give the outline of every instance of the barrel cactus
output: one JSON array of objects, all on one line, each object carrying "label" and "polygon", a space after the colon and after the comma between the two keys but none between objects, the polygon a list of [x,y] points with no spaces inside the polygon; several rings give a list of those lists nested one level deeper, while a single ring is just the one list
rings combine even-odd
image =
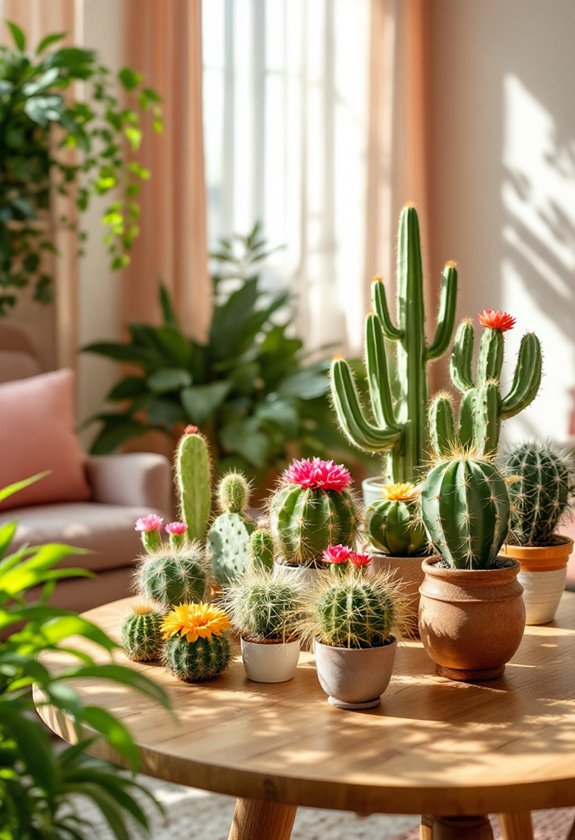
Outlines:
[{"label": "barrel cactus", "polygon": [[178,551],[162,550],[155,554],[141,558],[138,574],[138,587],[141,594],[156,602],[166,609],[173,605],[191,601],[202,601],[209,590],[210,577],[204,551],[200,543],[196,542],[186,545]]},{"label": "barrel cactus", "polygon": [[134,605],[131,611],[124,620],[121,630],[122,645],[128,657],[134,661],[156,661],[161,658],[163,646],[163,639],[161,629],[163,614],[157,611],[150,605],[142,603]]},{"label": "barrel cactus", "polygon": [[552,543],[554,534],[562,517],[572,503],[575,486],[574,466],[572,456],[559,452],[551,444],[534,442],[521,445],[508,452],[504,459],[505,468],[509,475],[509,491],[512,504],[510,538],[515,544],[531,546],[544,546]]},{"label": "barrel cactus", "polygon": [[181,518],[187,527],[187,535],[190,540],[204,540],[207,531],[211,507],[211,467],[207,440],[195,426],[188,426],[180,439],[176,453],[175,464],[176,479],[180,502]]},{"label": "barrel cactus", "polygon": [[466,452],[440,462],[431,469],[422,485],[421,494],[421,506],[422,518],[430,540],[448,566],[460,569],[487,569],[496,565],[498,553],[507,536],[510,520],[510,501],[507,483],[492,461],[472,457]]},{"label": "barrel cactus", "polygon": [[230,649],[228,635],[231,624],[229,618],[223,608],[200,602],[180,604],[164,617],[162,624],[162,634],[166,640],[163,661],[170,673],[184,682],[201,682],[214,678],[224,671],[230,660]]},{"label": "barrel cactus", "polygon": [[243,578],[232,584],[226,594],[225,603],[234,627],[241,636],[248,641],[291,641],[296,635],[297,622],[301,618],[302,608],[302,592],[297,583],[280,570],[273,575],[261,569],[248,572]]},{"label": "barrel cactus", "polygon": [[350,490],[351,476],[346,468],[331,461],[324,461],[318,458],[307,460],[294,461],[284,473],[270,504],[270,527],[278,552],[286,564],[301,565],[318,565],[322,552],[331,544],[342,543],[353,543],[358,530],[359,516],[355,500]]},{"label": "barrel cactus", "polygon": [[427,537],[419,514],[419,492],[416,486],[410,483],[384,485],[382,492],[383,498],[374,502],[367,508],[365,528],[369,542],[376,549],[388,555],[400,557],[422,555],[426,553],[428,545]]},{"label": "barrel cactus", "polygon": [[250,486],[244,475],[238,472],[230,472],[222,478],[218,486],[218,502],[221,513],[216,517],[209,530],[208,537],[208,548],[216,581],[220,586],[224,586],[245,572],[249,562],[249,543],[250,535],[256,526],[254,521],[247,515],[246,510],[249,500]]}]

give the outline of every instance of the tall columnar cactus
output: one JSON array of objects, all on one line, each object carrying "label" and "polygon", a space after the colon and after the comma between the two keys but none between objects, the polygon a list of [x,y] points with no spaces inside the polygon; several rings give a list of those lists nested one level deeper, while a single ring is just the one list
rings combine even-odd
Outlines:
[{"label": "tall columnar cactus", "polygon": [[317,565],[323,551],[330,545],[340,543],[353,543],[358,529],[359,515],[354,498],[349,489],[351,477],[347,469],[332,462],[315,458],[311,460],[294,461],[284,473],[270,503],[270,527],[278,552],[287,565]]},{"label": "tall columnar cactus", "polygon": [[149,604],[136,604],[123,622],[121,630],[122,645],[130,659],[134,661],[156,661],[161,658],[163,647],[163,640],[161,629],[163,614],[154,610]]},{"label": "tall columnar cactus", "polygon": [[208,548],[216,581],[219,585],[224,586],[245,572],[249,562],[249,545],[250,535],[255,529],[255,522],[245,512],[249,499],[250,486],[244,475],[236,472],[230,472],[221,479],[218,488],[218,502],[222,513],[213,521],[208,534]]},{"label": "tall columnar cactus", "polygon": [[421,506],[423,522],[433,545],[451,567],[461,569],[486,569],[494,566],[499,551],[508,533],[510,518],[510,500],[506,481],[491,461],[475,459],[466,454],[442,461],[431,469],[421,487]]},{"label": "tall columnar cactus", "polygon": [[474,345],[474,329],[471,320],[464,320],[459,327],[455,337],[450,367],[451,378],[454,385],[462,394],[459,407],[458,428],[456,432],[450,397],[440,393],[431,403],[429,420],[434,451],[440,456],[446,455],[456,443],[482,456],[490,457],[496,453],[502,421],[517,414],[531,403],[539,390],[542,363],[540,342],[534,333],[527,333],[522,338],[511,387],[506,396],[502,396],[500,382],[504,356],[504,332],[514,327],[515,319],[505,312],[486,310],[479,316],[479,323],[486,328],[480,340],[475,377],[471,374]]},{"label": "tall columnar cactus", "polygon": [[419,513],[419,492],[415,485],[408,483],[383,485],[383,498],[375,501],[366,509],[366,533],[371,546],[386,554],[399,557],[423,555],[427,551],[428,541]]},{"label": "tall columnar cactus", "polygon": [[156,554],[142,558],[138,572],[138,586],[141,594],[156,602],[166,609],[173,605],[193,601],[201,601],[207,594],[210,582],[210,577],[204,551],[200,543],[196,542],[188,544],[178,551],[161,550]]},{"label": "tall columnar cactus", "polygon": [[208,446],[206,438],[200,434],[196,426],[188,426],[180,439],[176,454],[175,469],[180,500],[181,517],[187,526],[187,535],[190,540],[203,540],[206,535],[211,507],[211,470]]},{"label": "tall columnar cactus", "polygon": [[192,604],[184,603],[174,608],[162,621],[162,633],[166,641],[164,651],[164,663],[170,672],[179,679],[186,682],[201,682],[216,677],[227,667],[230,657],[228,634],[231,624],[228,616],[222,608],[201,602]]},{"label": "tall columnar cactus", "polygon": [[261,571],[271,573],[274,568],[274,547],[273,538],[269,530],[263,528],[259,528],[250,535],[249,555],[250,559],[250,568],[255,571]]},{"label": "tall columnar cactus", "polygon": [[512,503],[510,536],[513,542],[520,545],[543,546],[552,544],[554,534],[561,518],[572,502],[575,489],[572,456],[561,453],[548,444],[533,442],[516,447],[507,454],[504,460],[506,470],[509,474],[509,491]]},{"label": "tall columnar cactus", "polygon": [[[424,328],[425,323],[423,278],[418,217],[414,207],[408,204],[400,215],[397,272],[397,324],[393,324],[389,311],[383,282],[377,277],[372,285],[374,312],[367,316],[365,324],[365,359],[372,418],[367,417],[362,406],[350,366],[342,357],[335,357],[331,370],[331,388],[334,405],[340,425],[348,439],[359,448],[369,452],[388,453],[386,479],[389,483],[416,480],[428,456],[428,435],[426,425],[428,395],[427,364],[444,354],[450,343],[454,325],[457,291],[457,273],[455,263],[447,262],[443,270],[437,326],[433,340],[427,345]],[[385,338],[395,346],[395,362],[393,366],[397,381],[397,390],[392,390]]]}]

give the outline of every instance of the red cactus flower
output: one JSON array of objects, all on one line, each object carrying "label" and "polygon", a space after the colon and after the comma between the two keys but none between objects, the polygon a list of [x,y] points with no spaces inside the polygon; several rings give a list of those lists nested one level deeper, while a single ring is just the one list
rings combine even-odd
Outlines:
[{"label": "red cactus flower", "polygon": [[351,557],[353,553],[349,547],[339,544],[338,545],[330,546],[322,552],[322,560],[327,563],[339,565],[347,562]]},{"label": "red cactus flower", "polygon": [[509,314],[500,310],[485,309],[478,316],[479,323],[484,327],[499,330],[502,332],[508,331],[514,327],[516,322],[516,318]]},{"label": "red cactus flower", "polygon": [[363,553],[351,552],[349,559],[353,566],[357,568],[361,568],[367,566],[371,563],[371,557],[367,554]]},{"label": "red cactus flower", "polygon": [[183,535],[187,531],[187,527],[185,523],[176,521],[166,524],[165,529],[166,532],[171,535]]},{"label": "red cactus flower", "polygon": [[158,532],[161,530],[163,523],[163,517],[156,514],[151,514],[137,519],[135,526],[135,530],[147,533],[154,531]]},{"label": "red cactus flower", "polygon": [[189,425],[185,427],[184,432],[185,435],[189,435],[198,434],[199,430],[197,426],[191,425]]},{"label": "red cactus flower", "polygon": [[313,459],[294,460],[290,466],[284,473],[282,477],[283,482],[287,484],[295,484],[305,488],[314,489],[333,490],[340,493],[346,489],[352,481],[350,473],[344,466],[335,464],[332,460],[326,461],[314,456]]}]

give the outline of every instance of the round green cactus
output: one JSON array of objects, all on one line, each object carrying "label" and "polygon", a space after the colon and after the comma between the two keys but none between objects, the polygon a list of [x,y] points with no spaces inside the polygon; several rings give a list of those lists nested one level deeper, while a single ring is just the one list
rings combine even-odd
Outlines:
[{"label": "round green cactus", "polygon": [[553,535],[562,517],[570,505],[575,489],[572,458],[557,451],[551,445],[534,442],[519,446],[508,453],[505,458],[505,467],[510,476],[509,483],[509,492],[512,504],[511,515],[511,539],[518,545],[544,546],[553,542]]},{"label": "round green cactus", "polygon": [[250,572],[243,578],[231,586],[227,593],[226,604],[232,623],[239,634],[248,640],[255,641],[269,639],[285,641],[290,640],[296,635],[296,627],[302,612],[302,594],[299,586],[279,571],[273,575],[262,569]]},{"label": "round green cactus", "polygon": [[188,642],[184,636],[173,636],[165,643],[164,662],[170,673],[184,682],[201,682],[214,678],[224,671],[228,664],[230,657],[230,650],[228,638],[221,636],[212,636],[211,640],[199,638],[193,643]]},{"label": "round green cactus", "polygon": [[486,569],[495,566],[498,553],[508,533],[510,518],[510,501],[507,485],[503,477],[491,461],[475,459],[468,455],[462,455],[441,462],[431,469],[422,486],[421,493],[421,504],[422,518],[430,540],[449,566],[461,569]]},{"label": "round green cactus", "polygon": [[332,462],[315,458],[311,460],[295,461],[284,474],[279,487],[271,500],[270,509],[270,528],[279,553],[286,564],[301,565],[314,565],[320,560],[322,552],[331,544],[353,544],[359,527],[359,515],[353,495],[348,488],[352,480],[347,469]]},{"label": "round green cactus", "polygon": [[161,632],[161,626],[163,618],[163,614],[154,610],[151,606],[144,604],[138,604],[133,607],[131,612],[127,615],[122,625],[121,632],[122,645],[128,657],[134,661],[156,661],[161,658],[163,647],[163,640]]},{"label": "round green cactus", "polygon": [[218,499],[222,513],[213,521],[208,534],[208,549],[216,581],[221,586],[225,586],[246,572],[249,564],[249,544],[250,536],[256,526],[252,518],[245,513],[249,498],[249,483],[241,473],[231,472],[222,478],[218,487]]},{"label": "round green cactus", "polygon": [[366,510],[366,533],[372,546],[390,556],[412,556],[423,555],[427,549],[427,537],[419,515],[417,487],[409,483],[384,485],[383,498],[372,503]]},{"label": "round green cactus", "polygon": [[210,583],[204,551],[198,542],[189,544],[179,551],[161,551],[154,555],[142,558],[138,574],[139,589],[142,594],[166,608],[177,604],[202,600],[206,594]]}]

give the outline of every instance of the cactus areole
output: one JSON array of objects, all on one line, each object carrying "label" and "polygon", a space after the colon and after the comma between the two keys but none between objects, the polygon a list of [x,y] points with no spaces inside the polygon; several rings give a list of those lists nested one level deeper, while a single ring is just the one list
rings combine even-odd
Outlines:
[{"label": "cactus areole", "polygon": [[[361,403],[351,369],[347,361],[340,357],[334,359],[331,369],[331,390],[335,409],[341,428],[348,439],[359,448],[372,453],[387,453],[386,481],[390,483],[417,480],[428,455],[427,410],[428,395],[427,364],[444,354],[450,343],[454,325],[457,291],[457,271],[454,263],[447,262],[443,271],[436,331],[431,343],[426,343],[423,278],[418,217],[414,206],[408,205],[402,211],[399,224],[397,275],[397,321],[393,324],[389,310],[383,281],[376,277],[372,285],[373,313],[368,314],[365,324],[365,361],[372,417],[367,416]],[[397,385],[393,395],[385,339],[395,347],[395,369]]]}]

